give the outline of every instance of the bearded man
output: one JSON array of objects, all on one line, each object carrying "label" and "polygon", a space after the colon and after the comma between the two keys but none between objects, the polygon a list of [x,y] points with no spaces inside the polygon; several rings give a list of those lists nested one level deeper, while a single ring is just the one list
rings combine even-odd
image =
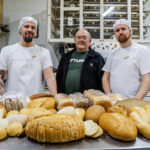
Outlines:
[{"label": "bearded man", "polygon": [[[34,43],[34,38],[37,32],[37,28],[38,24],[37,20],[33,17],[27,16],[28,17],[23,17],[20,21],[18,28],[18,31],[21,37],[21,39],[18,43],[4,47],[1,51],[0,58],[0,94],[3,94],[5,92],[10,93],[19,92],[27,96],[34,94],[41,93],[45,92],[44,91],[44,84],[43,79],[45,79],[47,83],[49,91],[53,96],[57,93],[56,80],[53,71],[53,67],[51,57],[48,49],[39,46]],[[6,79],[6,84],[4,85],[3,79]]]},{"label": "bearded man", "polygon": [[102,83],[105,93],[118,93],[123,95],[129,98],[143,99],[147,93],[150,88],[150,50],[146,46],[133,42],[131,38],[132,33],[132,29],[127,19],[120,19],[115,22],[113,27],[117,41],[120,43],[120,47],[111,54],[108,58],[102,70],[105,70],[104,74],[102,78]]}]

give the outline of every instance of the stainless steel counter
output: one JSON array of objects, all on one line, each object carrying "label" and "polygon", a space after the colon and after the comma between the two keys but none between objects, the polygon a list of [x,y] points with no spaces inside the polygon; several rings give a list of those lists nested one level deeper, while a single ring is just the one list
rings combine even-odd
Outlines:
[{"label": "stainless steel counter", "polygon": [[147,139],[142,136],[139,135],[136,139],[135,141],[129,142],[124,142],[114,139],[111,137],[107,135],[104,135],[97,139],[93,139],[87,138],[77,141],[61,144],[52,144],[48,143],[44,144],[42,143],[38,143],[26,137],[20,138],[17,137],[11,138],[6,139],[0,142],[0,150],[36,150],[55,149],[80,149],[93,150],[91,149],[108,150],[112,149],[114,150],[121,149],[125,150],[130,149],[138,149],[136,150],[142,149],[140,150],[150,149],[150,140]]}]

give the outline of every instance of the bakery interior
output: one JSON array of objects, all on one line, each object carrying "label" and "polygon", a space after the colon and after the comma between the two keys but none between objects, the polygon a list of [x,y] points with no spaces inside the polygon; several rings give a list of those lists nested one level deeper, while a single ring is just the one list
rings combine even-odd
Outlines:
[{"label": "bakery interior", "polygon": [[[87,90],[82,93],[68,95],[64,94],[59,94],[54,97],[47,93],[33,95],[28,97],[17,95],[13,97],[4,97],[0,99],[0,149],[7,150],[12,149],[16,150],[21,149],[84,149],[115,149],[150,149],[150,101],[150,91],[147,95],[144,100],[130,100],[118,94],[110,95],[106,95],[95,90]],[[71,50],[74,46],[74,36],[77,29],[84,28],[88,30],[92,37],[92,48],[101,54],[106,59],[111,51],[117,48],[118,44],[114,36],[113,25],[116,20],[120,18],[125,18],[130,21],[133,31],[132,39],[138,43],[145,45],[150,48],[150,0],[29,0],[0,0],[0,49],[7,45],[18,42],[20,38],[19,34],[16,34],[19,21],[23,16],[34,16],[39,22],[37,38],[35,38],[35,43],[50,50],[54,69],[56,71],[62,54]],[[47,91],[47,87],[45,84],[45,91]]]}]

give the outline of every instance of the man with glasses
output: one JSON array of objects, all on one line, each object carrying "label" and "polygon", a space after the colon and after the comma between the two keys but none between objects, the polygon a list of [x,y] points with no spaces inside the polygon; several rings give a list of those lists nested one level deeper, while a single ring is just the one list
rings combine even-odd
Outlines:
[{"label": "man with glasses", "polygon": [[133,42],[131,37],[132,33],[132,29],[127,19],[120,19],[115,22],[114,26],[114,33],[115,31],[116,38],[120,44],[120,48],[116,50],[109,56],[103,69],[105,72],[103,76],[103,88],[106,94],[107,93],[112,93],[110,92],[122,94],[128,98],[130,98],[143,99],[147,93],[150,88],[150,50],[146,46]]},{"label": "man with glasses", "polygon": [[90,34],[87,30],[83,29],[81,29],[76,32],[75,38],[75,42],[76,48],[69,52],[63,55],[59,64],[57,75],[56,74],[58,93],[62,92],[68,94],[74,93],[77,92],[83,92],[84,90],[91,89],[95,89],[102,90],[102,79],[103,71],[101,70],[104,64],[104,60],[102,56],[101,55],[90,48],[91,38]]}]

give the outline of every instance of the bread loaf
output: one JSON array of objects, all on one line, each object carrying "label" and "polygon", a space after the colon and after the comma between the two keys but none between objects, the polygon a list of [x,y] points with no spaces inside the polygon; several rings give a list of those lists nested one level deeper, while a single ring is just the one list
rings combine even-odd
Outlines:
[{"label": "bread loaf", "polygon": [[70,94],[69,96],[73,99],[75,107],[76,108],[86,108],[84,109],[88,108],[89,104],[89,99],[82,96],[84,95],[79,92],[78,93]]},{"label": "bread loaf", "polygon": [[150,112],[149,108],[150,110],[150,104],[149,106],[139,107],[137,107],[137,106],[130,109],[131,113],[129,115],[130,118],[135,122],[139,132],[144,136],[149,139],[150,139]]},{"label": "bread loaf", "polygon": [[38,98],[33,100],[28,103],[28,108],[35,108],[42,107],[46,109],[56,108],[55,107],[55,99],[52,97],[40,97],[42,98]]},{"label": "bread loaf", "polygon": [[80,118],[75,115],[70,115],[54,114],[54,115],[42,117],[40,117],[28,122],[25,129],[26,135],[31,138],[39,142],[43,142],[60,143],[67,142],[77,140],[85,137],[85,130],[83,122]]},{"label": "bread loaf", "polygon": [[136,139],[137,133],[137,129],[135,124],[130,118],[117,113],[105,113],[100,117],[99,124],[102,128],[105,131],[111,136],[117,139],[124,141],[131,141]]},{"label": "bread loaf", "polygon": [[141,106],[150,105],[150,101],[141,100],[137,99],[127,99],[120,101],[114,104],[114,106],[124,105],[125,106],[129,108],[132,107],[137,106]]},{"label": "bread loaf", "polygon": [[101,105],[106,109],[112,106],[112,103],[110,97],[101,92],[101,91],[91,89],[89,90],[85,90],[83,94],[84,96],[85,97],[89,99],[90,99],[91,103],[93,103],[95,105]]},{"label": "bread loaf", "polygon": [[74,103],[73,99],[69,96],[65,94],[61,93],[58,94],[54,96],[56,97],[54,97],[56,100],[57,109],[59,110],[60,109],[67,106],[73,106],[74,108]]},{"label": "bread loaf", "polygon": [[32,100],[44,97],[54,97],[49,93],[41,93],[39,94],[35,94],[30,96],[31,101]]}]

